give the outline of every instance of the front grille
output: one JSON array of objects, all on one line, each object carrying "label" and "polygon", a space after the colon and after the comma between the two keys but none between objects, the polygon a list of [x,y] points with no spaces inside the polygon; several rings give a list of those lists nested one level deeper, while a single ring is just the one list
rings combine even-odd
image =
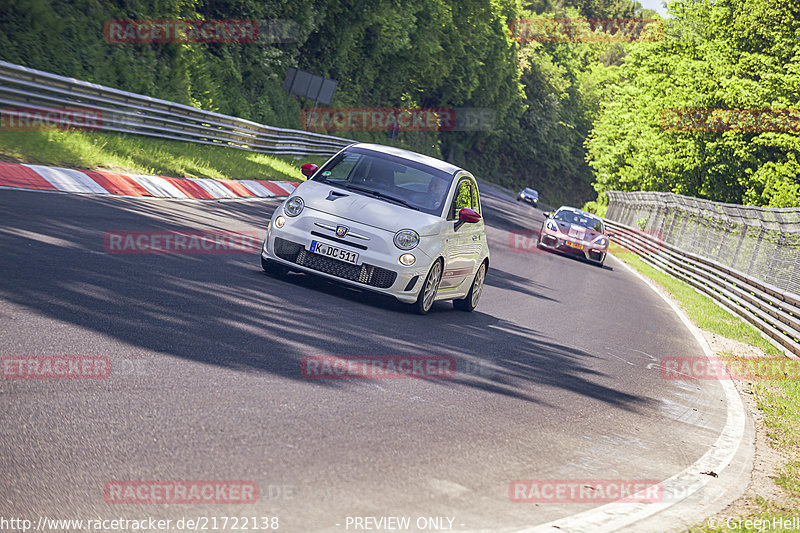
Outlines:
[{"label": "front grille", "polygon": [[378,288],[387,289],[396,281],[397,273],[393,271],[364,263],[359,266],[309,252],[302,245],[276,237],[274,245],[275,255],[284,260],[315,270],[335,276]]}]

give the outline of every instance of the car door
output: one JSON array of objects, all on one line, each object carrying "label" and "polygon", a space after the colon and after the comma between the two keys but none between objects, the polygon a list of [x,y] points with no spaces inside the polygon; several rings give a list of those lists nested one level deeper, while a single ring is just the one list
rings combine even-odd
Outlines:
[{"label": "car door", "polygon": [[447,294],[464,292],[468,289],[485,245],[484,239],[483,220],[476,223],[469,223],[459,222],[458,217],[459,211],[464,208],[470,208],[480,213],[480,205],[476,181],[471,176],[464,174],[459,177],[448,208],[445,234],[446,246],[444,272],[440,286],[440,293]]}]

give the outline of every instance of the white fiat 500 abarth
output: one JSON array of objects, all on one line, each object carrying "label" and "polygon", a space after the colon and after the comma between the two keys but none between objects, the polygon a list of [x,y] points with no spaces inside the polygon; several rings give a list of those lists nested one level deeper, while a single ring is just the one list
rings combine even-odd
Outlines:
[{"label": "white fiat 500 abarth", "polygon": [[489,253],[481,212],[480,197],[475,179],[469,172],[435,158],[396,148],[371,144],[354,144],[342,150],[319,168],[312,164],[303,165],[302,170],[310,179],[300,184],[274,213],[269,223],[261,254],[262,266],[267,273],[278,274],[290,270],[319,275],[354,286],[394,296],[402,302],[412,304],[418,313],[426,314],[436,300],[452,300],[455,308],[471,312],[478,303],[489,263]]}]

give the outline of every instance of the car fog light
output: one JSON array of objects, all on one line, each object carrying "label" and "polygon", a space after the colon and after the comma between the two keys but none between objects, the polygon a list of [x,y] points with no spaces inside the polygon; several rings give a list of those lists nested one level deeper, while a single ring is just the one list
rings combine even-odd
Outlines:
[{"label": "car fog light", "polygon": [[282,228],[283,227],[285,223],[285,218],[282,216],[280,216],[275,219],[275,227],[280,228]]},{"label": "car fog light", "polygon": [[413,254],[408,253],[401,255],[399,258],[399,262],[404,265],[406,266],[410,266],[414,264],[416,260],[415,256]]}]

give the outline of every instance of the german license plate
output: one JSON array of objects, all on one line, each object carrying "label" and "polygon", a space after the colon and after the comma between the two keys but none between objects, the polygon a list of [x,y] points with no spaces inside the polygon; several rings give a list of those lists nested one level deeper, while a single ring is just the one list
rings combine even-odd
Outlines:
[{"label": "german license plate", "polygon": [[567,240],[565,240],[565,245],[576,249],[583,250],[583,245]]},{"label": "german license plate", "polygon": [[311,243],[310,252],[329,257],[345,262],[357,265],[358,263],[359,254],[351,251],[336,247],[314,240]]}]

